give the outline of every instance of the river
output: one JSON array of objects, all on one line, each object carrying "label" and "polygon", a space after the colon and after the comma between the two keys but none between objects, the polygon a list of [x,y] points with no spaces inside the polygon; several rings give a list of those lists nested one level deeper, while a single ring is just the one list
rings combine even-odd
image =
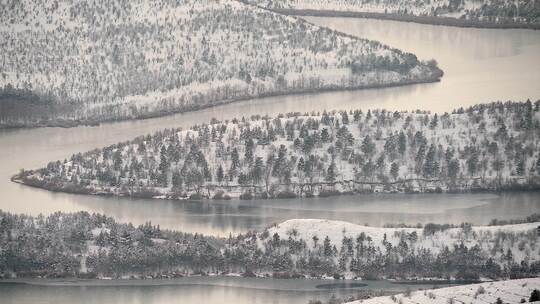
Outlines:
[{"label": "river", "polygon": [[[333,295],[338,298],[343,298],[360,294],[364,290],[382,290],[396,292],[411,290],[432,288],[434,284],[406,284],[387,281],[363,281],[341,280],[336,283],[332,281],[316,279],[306,280],[266,279],[260,279],[233,277],[192,277],[167,280],[141,280],[137,281],[121,280],[110,281],[98,280],[67,281],[53,280],[28,280],[28,284],[5,282],[0,282],[1,303],[8,304],[65,303],[156,303],[201,303],[212,304],[235,303],[241,304],[286,303],[306,304],[311,300],[327,300]],[[439,287],[450,286],[445,284],[438,284]]]},{"label": "river", "polygon": [[[540,212],[540,193],[533,193],[423,195],[396,195],[346,196],[335,198],[269,201],[234,201],[188,202],[102,197],[54,193],[9,182],[9,177],[22,168],[30,169],[44,166],[48,161],[67,158],[73,153],[104,146],[169,127],[186,127],[195,123],[208,122],[211,118],[226,119],[254,114],[272,114],[291,111],[316,111],[328,109],[384,108],[394,110],[421,108],[441,112],[481,102],[512,99],[519,100],[540,98],[540,31],[457,28],[365,19],[331,18],[308,17],[308,21],[348,33],[376,40],[416,54],[422,59],[435,58],[445,73],[442,82],[384,89],[320,93],[259,99],[234,103],[200,111],[153,119],[105,124],[93,127],[24,129],[0,131],[0,209],[11,212],[33,214],[82,210],[105,213],[119,220],[140,224],[148,220],[163,227],[216,235],[223,235],[257,229],[292,218],[328,218],[379,226],[390,223],[462,222],[467,221],[476,224],[486,224],[492,218],[506,219],[522,217],[534,212]],[[244,289],[208,286],[203,290],[190,293],[154,287],[165,292],[162,298],[181,296],[187,300],[182,303],[198,303],[198,292],[240,303],[305,303],[305,297],[300,301],[284,300],[272,292],[265,293],[256,288]],[[9,297],[22,303],[31,295],[41,293],[26,286],[13,289]],[[112,300],[118,303],[131,303],[133,293],[145,294],[144,289],[136,288]],[[53,290],[46,293],[62,302],[71,301]],[[79,288],[70,294],[79,299],[87,294]]]}]

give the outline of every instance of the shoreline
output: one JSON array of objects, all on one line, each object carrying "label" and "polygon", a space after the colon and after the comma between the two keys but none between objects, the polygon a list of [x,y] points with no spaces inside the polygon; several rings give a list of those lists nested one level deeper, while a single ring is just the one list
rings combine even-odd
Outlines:
[{"label": "shoreline", "polygon": [[290,96],[345,91],[353,91],[379,89],[399,87],[410,85],[435,83],[440,81],[444,74],[443,70],[438,69],[433,71],[434,75],[422,80],[410,80],[384,84],[373,84],[349,88],[333,87],[314,89],[294,89],[290,91],[285,91],[268,93],[257,96],[240,97],[232,99],[216,101],[216,102],[203,105],[194,105],[178,109],[174,109],[167,111],[153,112],[133,117],[108,118],[104,119],[72,120],[58,119],[29,123],[0,123],[0,130],[25,129],[29,129],[47,127],[72,128],[82,126],[99,126],[105,124],[111,124],[120,122],[142,120],[150,119],[192,112],[229,104],[236,102],[267,98],[271,97]]},{"label": "shoreline", "polygon": [[540,30],[540,24],[534,24],[511,22],[497,22],[459,19],[450,17],[418,16],[414,15],[403,15],[392,13],[360,12],[327,10],[305,9],[284,9],[264,8],[266,9],[281,14],[300,17],[304,16],[319,17],[332,17],[355,18],[374,19],[390,21],[405,22],[438,26],[446,26],[466,28],[489,29],[519,29]]},{"label": "shoreline", "polygon": [[[155,189],[144,189],[145,191],[128,193],[111,191],[91,189],[72,184],[65,184],[52,186],[48,183],[25,178],[18,173],[10,178],[11,182],[30,187],[53,192],[83,195],[126,197],[137,199],[148,199],[157,200],[161,199],[183,201],[200,201],[231,200],[235,201],[250,200],[269,200],[323,198],[350,195],[403,194],[411,195],[440,193],[441,194],[462,194],[466,193],[487,194],[496,194],[506,192],[524,191],[525,192],[536,192],[540,191],[540,184],[510,184],[497,189],[486,187],[463,189],[452,189],[444,191],[436,189],[427,189],[424,191],[363,191],[353,190],[349,191],[327,190],[321,191],[316,195],[309,195],[306,193],[296,194],[296,192],[286,191],[280,192],[273,196],[269,196],[265,193],[249,193],[253,195],[246,197],[241,196],[247,192],[243,192],[239,197],[233,197],[226,195],[218,197],[209,195],[185,196],[179,196],[172,193],[160,193]],[[237,187],[244,188],[251,190],[257,187],[264,188],[264,186],[255,186],[251,185],[219,186],[212,185],[200,192],[210,192],[209,188],[213,188],[212,192],[218,192],[224,188],[230,188]],[[371,183],[352,181],[345,181],[349,183],[364,185],[366,184],[373,185],[384,186],[385,184],[381,182],[375,182]],[[326,187],[330,184],[337,184],[340,182],[330,183],[325,182],[309,185],[313,188],[318,187]],[[391,182],[390,184],[408,183],[408,181]],[[307,186],[305,184],[300,187]]]},{"label": "shoreline", "polygon": [[[143,276],[135,277],[113,278],[107,277],[85,278],[80,277],[48,278],[27,277],[19,278],[0,278],[0,284],[16,284],[53,287],[67,286],[78,287],[121,286],[154,286],[185,285],[179,281],[200,278],[235,279],[277,280],[305,280],[309,281],[317,280],[330,282],[334,281],[338,282],[349,281],[354,284],[362,284],[363,286],[350,287],[346,288],[335,288],[341,290],[352,289],[369,287],[369,285],[361,282],[385,281],[391,284],[400,285],[431,285],[435,286],[446,285],[455,286],[480,283],[485,282],[491,282],[491,280],[472,280],[450,279],[414,278],[403,280],[382,278],[382,279],[375,280],[356,278],[344,278],[323,277],[319,278],[306,276],[285,278],[273,277],[271,273],[255,275],[256,276],[244,276],[240,273],[233,273],[229,274],[195,274],[176,277],[168,277],[164,276],[148,277]],[[209,285],[216,285],[209,283],[200,283],[186,282],[186,284]]]}]

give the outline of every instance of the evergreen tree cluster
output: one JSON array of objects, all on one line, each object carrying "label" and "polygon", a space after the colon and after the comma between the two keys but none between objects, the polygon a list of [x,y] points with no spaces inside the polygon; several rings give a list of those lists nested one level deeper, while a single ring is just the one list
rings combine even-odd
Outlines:
[{"label": "evergreen tree cluster", "polygon": [[481,277],[494,279],[532,277],[540,274],[536,230],[517,232],[474,232],[467,224],[453,229],[453,233],[443,230],[428,235],[420,229],[388,229],[381,241],[375,238],[368,232],[351,235],[344,232],[341,239],[332,240],[321,231],[305,240],[294,228],[286,233],[276,231],[273,227],[258,233],[251,232],[225,238],[219,238],[166,230],[147,222],[136,227],[131,224],[122,224],[107,216],[85,212],[71,213],[55,213],[48,216],[27,216],[0,212],[0,276],[37,277],[119,277],[132,276],[136,278],[153,277],[175,277],[198,274],[217,274],[240,273],[246,276],[272,276],[282,278],[333,276],[337,278],[352,274],[364,278],[399,278],[403,279],[423,277],[438,278],[452,277],[461,280],[477,280]]},{"label": "evergreen tree cluster", "polygon": [[194,126],[187,130],[169,129],[103,148],[73,155],[70,159],[48,163],[47,167],[34,171],[24,171],[15,178],[28,184],[53,190],[84,193],[105,193],[148,197],[157,196],[203,198],[252,197],[296,197],[351,192],[421,192],[514,189],[537,189],[540,182],[539,117],[539,101],[534,104],[529,101],[521,103],[495,103],[475,106],[440,115],[419,111],[409,112],[369,111],[337,111],[318,113],[291,113],[274,117],[257,116]]}]

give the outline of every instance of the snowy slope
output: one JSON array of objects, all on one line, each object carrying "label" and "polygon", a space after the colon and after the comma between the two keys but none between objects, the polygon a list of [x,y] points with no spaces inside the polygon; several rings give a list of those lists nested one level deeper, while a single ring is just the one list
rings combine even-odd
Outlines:
[{"label": "snowy slope", "polygon": [[[414,245],[416,249],[424,248],[429,249],[433,252],[439,252],[445,245],[450,247],[454,244],[459,244],[463,243],[468,246],[473,246],[478,244],[485,249],[489,248],[490,242],[492,237],[500,233],[519,234],[535,233],[536,229],[540,223],[529,223],[512,225],[496,226],[473,226],[471,232],[467,233],[461,228],[451,228],[441,232],[437,232],[431,236],[424,236],[422,228],[390,228],[372,227],[353,224],[348,222],[319,219],[291,219],[276,226],[268,229],[269,235],[273,235],[276,233],[284,240],[294,233],[297,239],[302,239],[313,246],[311,241],[314,236],[321,240],[328,236],[332,244],[337,247],[341,246],[343,237],[356,239],[362,233],[371,238],[373,243],[383,251],[385,250],[382,242],[384,238],[394,246],[398,245],[401,239],[401,235],[405,233],[409,234],[414,232],[418,235],[418,240]],[[530,256],[531,262],[540,258],[538,250],[530,250]],[[517,248],[517,241],[514,247],[510,247],[517,257],[524,257],[522,251]]]},{"label": "snowy slope", "polygon": [[[295,18],[281,15],[232,0],[182,1],[94,1],[90,3],[65,1],[31,1],[25,0],[7,4],[0,2],[0,37],[2,53],[0,57],[0,92],[28,98],[31,93],[37,95],[41,102],[62,105],[45,111],[12,117],[17,112],[8,108],[0,114],[0,122],[46,120],[62,118],[72,121],[78,119],[94,121],[146,117],[150,115],[161,115],[174,111],[186,111],[234,100],[293,92],[399,84],[423,81],[434,81],[433,68],[420,63],[412,54],[407,54],[372,41],[346,36]],[[351,75],[352,63],[377,64],[361,75]],[[399,71],[380,65],[383,61],[397,65],[407,63],[407,70]]]},{"label": "snowy slope", "polygon": [[530,23],[538,24],[540,21],[540,16],[538,12],[538,2],[533,0],[522,0],[518,1],[504,0],[465,0],[461,1],[445,0],[422,1],[402,0],[385,0],[381,1],[365,0],[290,0],[280,1],[258,0],[248,0],[249,2],[274,9],[313,10],[317,11],[346,12],[376,13],[383,14],[392,14],[405,16],[440,17],[448,17],[463,20],[471,20],[478,21],[479,26],[482,22],[503,23],[507,22]]},{"label": "snowy slope", "polygon": [[492,103],[441,115],[420,111],[409,112],[369,111],[336,111],[320,113],[292,113],[269,117],[256,116],[221,122],[215,120],[209,125],[197,125],[185,130],[167,130],[100,149],[74,155],[68,160],[49,163],[46,168],[23,172],[17,179],[24,183],[52,190],[85,193],[105,193],[136,196],[143,191],[146,197],[188,198],[194,194],[201,198],[212,198],[219,192],[234,198],[248,192],[254,197],[297,197],[315,195],[323,196],[344,193],[364,193],[385,192],[389,193],[444,192],[511,189],[538,189],[540,185],[540,155],[539,151],[540,101],[521,103]]},{"label": "snowy slope", "polygon": [[505,303],[520,303],[523,299],[528,302],[531,292],[535,289],[540,289],[540,278],[523,279],[493,282],[460,286],[413,292],[409,295],[401,294],[392,297],[388,296],[350,302],[347,304],[391,304],[395,303],[410,304],[425,304],[429,303],[436,304],[461,303],[475,303],[482,304],[495,303],[499,297]]}]

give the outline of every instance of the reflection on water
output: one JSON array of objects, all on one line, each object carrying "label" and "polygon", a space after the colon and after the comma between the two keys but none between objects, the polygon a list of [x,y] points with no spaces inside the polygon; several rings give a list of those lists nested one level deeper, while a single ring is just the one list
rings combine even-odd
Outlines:
[{"label": "reflection on water", "polygon": [[461,28],[441,26],[429,26],[412,23],[366,19],[305,17],[310,22],[350,34],[380,41],[393,47],[416,54],[421,59],[427,60],[435,58],[445,73],[440,83],[416,87],[416,90],[404,91],[395,98],[381,97],[367,102],[369,106],[403,109],[428,109],[441,112],[482,102],[534,99],[540,98],[540,32],[528,30],[506,30]]},{"label": "reflection on water", "polygon": [[212,304],[221,304],[226,303],[245,304],[270,303],[279,304],[284,303],[305,304],[314,299],[327,300],[333,295],[339,298],[343,298],[361,293],[367,290],[382,290],[396,292],[402,292],[408,289],[413,290],[430,288],[434,285],[427,284],[413,285],[397,284],[387,281],[340,281],[334,285],[331,281],[299,279],[295,280],[214,277],[196,277],[171,280],[114,281],[91,281],[85,284],[71,283],[46,283],[47,285],[33,285],[0,283],[1,302],[6,304],[65,303],[112,303],[116,304],[133,303],[172,303],[195,304],[205,303]]}]

